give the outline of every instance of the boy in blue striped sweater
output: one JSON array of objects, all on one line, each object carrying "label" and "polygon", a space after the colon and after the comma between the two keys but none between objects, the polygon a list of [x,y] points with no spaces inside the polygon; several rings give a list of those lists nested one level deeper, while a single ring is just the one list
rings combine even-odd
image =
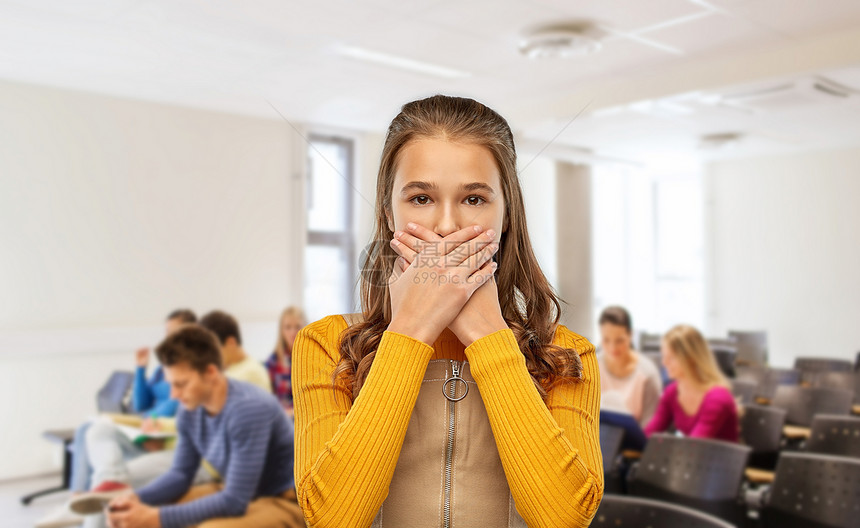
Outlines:
[{"label": "boy in blue striped sweater", "polygon": [[[178,443],[172,468],[155,481],[134,493],[126,493],[113,498],[108,505],[108,525],[117,528],[173,528],[196,526],[201,528],[253,526],[257,528],[305,526],[301,511],[296,502],[293,475],[293,427],[274,396],[250,384],[226,378],[222,371],[222,360],[217,338],[213,333],[198,325],[186,325],[163,341],[156,350],[171,388],[171,395],[182,404],[177,417]],[[216,483],[192,487],[192,481],[202,462],[220,477]]]}]

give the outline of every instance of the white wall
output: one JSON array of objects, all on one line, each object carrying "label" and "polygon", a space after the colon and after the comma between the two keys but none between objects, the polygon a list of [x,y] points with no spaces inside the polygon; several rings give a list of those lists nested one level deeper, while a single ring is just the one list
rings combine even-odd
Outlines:
[{"label": "white wall", "polygon": [[298,211],[292,204],[301,175],[295,173],[297,152],[304,152],[301,140],[286,123],[9,83],[0,83],[0,334],[0,420],[4,424],[0,442],[0,479],[55,469],[54,447],[39,439],[42,429],[74,426],[94,411],[94,393],[112,369],[130,367],[134,348],[158,343],[163,318],[172,308],[187,306],[201,313],[217,307],[234,313],[243,325],[251,354],[262,359],[269,351],[275,335],[275,319],[285,304],[300,301],[298,249],[302,233],[289,230]]},{"label": "white wall", "polygon": [[558,266],[557,227],[558,223],[556,201],[556,161],[549,158],[531,158],[527,156],[518,161],[527,163],[519,168],[519,178],[523,196],[529,235],[538,263],[549,281],[554,287],[558,288]]},{"label": "white wall", "polygon": [[593,249],[592,236],[592,170],[590,166],[559,161],[556,166],[557,245],[557,252],[559,275],[558,292],[567,304],[562,305],[562,323],[570,329],[596,343],[596,334],[592,333],[594,317],[593,309],[593,273],[591,253]]},{"label": "white wall", "polygon": [[712,163],[707,169],[705,190],[706,210],[708,327],[712,335],[731,329],[766,329],[769,333],[771,363],[789,367],[799,355],[853,358],[860,347],[860,147],[855,149],[813,152],[787,156]]}]

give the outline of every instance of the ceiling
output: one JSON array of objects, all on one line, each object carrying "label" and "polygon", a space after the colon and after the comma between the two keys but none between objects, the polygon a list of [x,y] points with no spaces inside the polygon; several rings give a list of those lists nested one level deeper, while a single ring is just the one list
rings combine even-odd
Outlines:
[{"label": "ceiling", "polygon": [[[279,119],[277,111],[291,120],[361,130],[383,131],[401,103],[437,92],[474,97],[501,111],[521,136],[537,144],[550,142],[602,156],[642,161],[685,153],[691,156],[720,156],[698,148],[702,134],[733,132],[745,134],[739,154],[859,142],[857,97],[839,104],[734,112],[700,103],[741,88],[822,76],[860,90],[860,0],[548,0],[510,1],[364,0],[305,1],[263,0],[241,3],[223,0],[0,0],[0,78],[110,95]],[[528,60],[516,50],[522,32],[531,26],[575,20],[591,20],[605,32],[602,50],[594,55],[564,60]],[[451,78],[359,60],[344,55],[346,47],[427,63],[455,71]],[[685,99],[693,112],[665,112]]]}]

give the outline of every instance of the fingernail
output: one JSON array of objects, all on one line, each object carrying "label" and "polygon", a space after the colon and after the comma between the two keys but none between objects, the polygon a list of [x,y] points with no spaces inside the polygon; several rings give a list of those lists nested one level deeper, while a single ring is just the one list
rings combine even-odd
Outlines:
[{"label": "fingernail", "polygon": [[475,225],[474,228],[475,232],[479,233],[481,232],[483,228],[479,225]]},{"label": "fingernail", "polygon": [[401,244],[401,242],[397,240],[392,240],[391,243],[393,246],[397,246]]},{"label": "fingernail", "polygon": [[395,231],[393,235],[395,239],[399,239],[401,237],[403,233],[400,231]]},{"label": "fingernail", "polygon": [[491,238],[494,237],[496,233],[495,232],[493,229],[491,229],[486,232],[486,235]]},{"label": "fingernail", "polygon": [[418,226],[414,223],[411,222],[407,224],[407,228],[411,230],[415,230],[417,227]]}]

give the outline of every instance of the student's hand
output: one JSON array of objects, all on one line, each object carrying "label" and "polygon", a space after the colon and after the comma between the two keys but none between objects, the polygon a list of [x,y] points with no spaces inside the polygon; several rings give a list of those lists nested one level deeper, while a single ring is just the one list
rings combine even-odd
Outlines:
[{"label": "student's hand", "polygon": [[492,278],[495,269],[491,258],[499,247],[494,241],[495,233],[485,233],[470,226],[443,237],[419,224],[412,229],[396,233],[390,245],[404,259],[395,264],[389,284],[392,307],[392,319],[388,329],[411,336],[431,345],[443,330],[452,323],[476,291]]},{"label": "student's hand", "polygon": [[165,439],[149,439],[142,442],[141,447],[147,452],[152,452],[161,451],[165,449]]},{"label": "student's hand", "polygon": [[122,511],[128,509],[132,503],[136,501],[139,502],[139,499],[136,494],[132,492],[128,492],[114,497],[108,504],[107,509],[110,511]]},{"label": "student's hand", "polygon": [[148,366],[150,350],[146,347],[142,347],[136,351],[136,362],[137,366],[146,368]]},{"label": "student's hand", "polygon": [[161,528],[161,526],[158,508],[151,507],[142,503],[135,493],[129,493],[115,498],[109,503],[106,509],[106,519],[110,528]]},{"label": "student's hand", "polygon": [[149,433],[158,432],[162,430],[161,426],[157,419],[147,416],[142,422],[140,427],[141,431],[145,433]]}]

